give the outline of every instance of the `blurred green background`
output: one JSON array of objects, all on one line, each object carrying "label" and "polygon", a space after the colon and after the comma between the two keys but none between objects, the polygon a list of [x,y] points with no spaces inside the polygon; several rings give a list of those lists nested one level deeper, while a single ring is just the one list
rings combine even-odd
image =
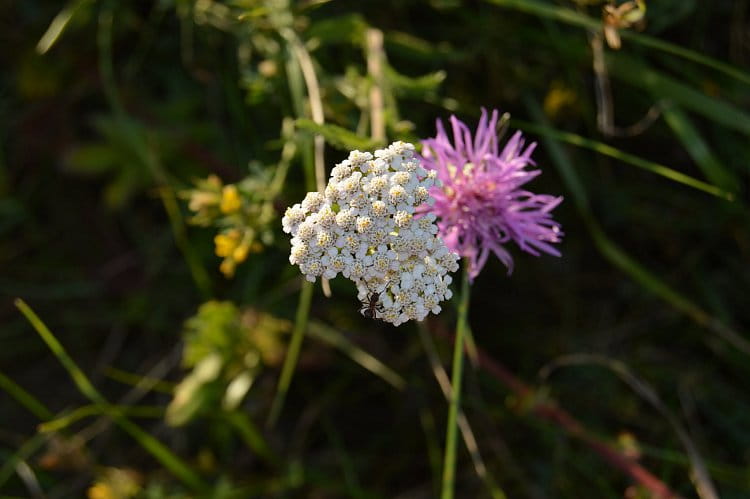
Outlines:
[{"label": "blurred green background", "polygon": [[[517,267],[511,277],[492,259],[473,286],[470,321],[482,357],[468,361],[463,406],[475,443],[460,440],[456,497],[649,497],[673,493],[688,497],[750,497],[750,229],[747,197],[750,150],[750,7],[746,1],[652,0],[643,6],[594,0],[264,1],[165,0],[128,2],[77,0],[0,2],[0,346],[0,493],[5,497],[296,497],[437,498],[447,405],[437,379],[450,358],[456,307],[447,303],[441,316],[397,328],[361,318],[353,284],[334,279],[329,299],[316,284],[307,323],[299,314],[301,276],[288,262],[289,243],[279,224],[284,209],[315,188],[314,134],[324,137],[327,171],[353,148],[374,149],[386,139],[415,141],[435,135],[434,120],[454,114],[474,125],[482,106],[511,113],[510,126],[540,144],[534,157],[543,172],[530,189],[566,197],[556,214],[566,233],[560,259],[513,253]],[[237,184],[247,218],[211,216],[200,225],[189,205],[199,191],[221,197],[222,184]],[[298,366],[276,425],[266,425],[289,337],[296,323],[306,334]],[[237,227],[253,231],[254,245],[231,279],[221,274],[213,237]],[[16,297],[29,304],[55,336],[40,337],[14,303]],[[64,366],[62,352],[47,347],[57,338],[75,363]],[[371,125],[373,113],[382,117],[382,127]]]}]

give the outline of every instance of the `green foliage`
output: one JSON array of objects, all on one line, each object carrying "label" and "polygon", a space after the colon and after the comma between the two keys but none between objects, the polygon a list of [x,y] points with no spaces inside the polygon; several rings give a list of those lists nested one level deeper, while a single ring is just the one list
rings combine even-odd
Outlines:
[{"label": "green foliage", "polygon": [[[371,150],[393,140],[417,141],[435,134],[434,121],[454,113],[471,124],[482,106],[512,113],[511,125],[539,144],[533,158],[544,173],[531,186],[566,199],[557,212],[565,233],[561,259],[520,256],[512,277],[492,259],[473,284],[461,409],[452,411],[456,497],[655,497],[660,483],[681,497],[745,497],[749,494],[750,399],[745,386],[750,350],[748,169],[750,122],[746,12],[740,2],[565,0],[419,1],[156,0],[142,1],[11,2],[5,9],[0,82],[0,289],[7,302],[20,295],[23,315],[7,308],[0,334],[0,496],[33,497],[436,497],[440,495],[452,337],[458,313],[454,305],[422,326],[437,343],[430,359],[413,325],[394,329],[360,317],[355,289],[335,279],[328,288],[303,282],[288,262],[288,239],[278,223],[286,208],[301,199],[350,149]],[[557,371],[573,359],[607,359],[608,372],[586,363]],[[606,21],[622,45],[617,51],[602,43]]]},{"label": "green foliage", "polygon": [[338,149],[346,151],[355,150],[368,151],[376,149],[384,144],[353,133],[339,126],[328,124],[319,125],[308,119],[301,118],[296,121],[296,125],[301,129],[323,136],[330,145]]},{"label": "green foliage", "polygon": [[186,321],[183,335],[185,343],[182,358],[182,366],[192,371],[175,387],[174,398],[167,409],[166,419],[169,424],[179,426],[190,421],[202,412],[214,411],[219,404],[224,411],[233,411],[238,407],[249,391],[264,365],[277,365],[283,353],[283,345],[279,336],[291,329],[291,323],[250,309],[241,311],[231,302],[210,301],[201,305],[196,315]]}]

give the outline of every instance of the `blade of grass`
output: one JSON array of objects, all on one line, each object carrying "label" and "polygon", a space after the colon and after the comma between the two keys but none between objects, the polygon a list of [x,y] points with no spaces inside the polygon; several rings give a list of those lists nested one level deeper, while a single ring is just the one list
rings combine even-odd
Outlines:
[{"label": "blade of grass", "polygon": [[[92,404],[79,407],[68,413],[60,417],[45,422],[38,425],[38,430],[43,433],[47,433],[59,431],[84,418],[93,416],[106,415],[108,409],[96,404]],[[164,416],[164,408],[157,406],[113,406],[110,407],[121,412],[121,413],[131,417],[148,418],[160,418]]]},{"label": "blade of grass", "polygon": [[617,149],[607,144],[575,134],[519,120],[513,119],[510,124],[525,131],[539,134],[593,151],[629,164],[685,185],[728,200],[734,200],[734,194],[716,186],[707,183],[655,162],[650,161]]},{"label": "blade of grass", "polygon": [[[570,436],[581,440],[609,464],[625,473],[634,481],[649,491],[654,497],[665,498],[678,498],[679,496],[654,474],[642,466],[635,460],[625,454],[615,446],[597,437],[555,401],[547,397],[539,397],[536,393],[534,388],[515,376],[508,368],[489,356],[481,348],[477,347],[478,354],[481,368],[506,387],[520,400],[526,401],[532,414],[542,419],[553,423],[563,430]],[[452,335],[448,331],[439,329],[435,332],[447,340],[451,340]]]},{"label": "blade of grass", "polygon": [[344,446],[343,440],[331,421],[329,417],[323,417],[322,420],[324,431],[331,445],[333,451],[340,466],[344,484],[346,489],[346,496],[356,499],[362,499],[367,497],[360,485],[361,481],[359,480],[355,464]]},{"label": "blade of grass", "polygon": [[442,456],[434,417],[430,411],[429,407],[424,406],[420,408],[420,421],[424,433],[431,473],[434,493],[436,495],[440,487],[441,477]]},{"label": "blade of grass", "polygon": [[608,69],[613,76],[632,85],[646,90],[659,98],[676,103],[683,107],[707,118],[728,128],[750,135],[750,115],[739,108],[728,103],[707,95],[700,91],[686,85],[675,78],[666,75],[631,57],[621,54],[608,53],[606,57]]},{"label": "blade of grass", "polygon": [[[558,142],[549,137],[544,140],[547,151],[569,190],[573,195],[573,200],[589,231],[599,252],[616,267],[627,274],[645,289],[667,302],[674,308],[687,316],[699,325],[708,329],[745,354],[750,355],[750,342],[741,335],[729,327],[671,287],[639,263],[608,238],[592,214],[584,188],[567,155]],[[524,102],[531,116],[543,126],[549,127],[548,121],[538,103],[527,93],[524,97]]]},{"label": "blade of grass", "polygon": [[663,115],[667,123],[698,166],[710,181],[728,191],[737,192],[739,183],[733,174],[724,168],[687,115],[678,106],[664,106]]},{"label": "blade of grass", "polygon": [[286,355],[275,395],[266,424],[267,428],[273,428],[281,412],[293,376],[297,365],[303,339],[308,326],[308,320],[314,287],[312,283],[304,279],[297,308],[295,323],[290,343]]},{"label": "blade of grass", "polygon": [[698,494],[703,499],[718,499],[718,495],[705,463],[694,442],[681,422],[667,407],[653,387],[644,380],[640,378],[623,362],[600,355],[594,354],[573,354],[560,357],[540,370],[540,377],[545,380],[556,369],[563,366],[588,365],[595,365],[603,367],[614,373],[636,393],[654,407],[667,421],[671,425],[681,442],[689,458],[691,467],[691,476]]},{"label": "blade of grass", "polygon": [[93,385],[88,378],[68,354],[62,345],[31,308],[19,298],[15,300],[15,305],[28,321],[71,377],[80,392],[97,406],[124,430],[128,433],[147,451],[178,478],[193,489],[200,490],[206,488],[198,475],[192,471],[186,463],[165,446],[149,434],[133,423],[116,407],[109,404]]},{"label": "blade of grass", "polygon": [[36,434],[23,443],[19,449],[5,461],[0,469],[0,490],[14,472],[18,463],[27,459],[31,456],[45,444],[49,438],[48,435],[42,434]]},{"label": "blade of grass", "polygon": [[[711,68],[746,84],[750,84],[750,75],[734,66],[707,56],[698,52],[643,34],[628,30],[620,30],[619,33],[621,37],[646,47],[652,48]],[[582,28],[593,30],[602,30],[602,21],[573,10],[536,0],[486,0],[487,2],[498,6],[505,7],[541,17],[551,19]]]},{"label": "blade of grass", "polygon": [[[463,440],[472,459],[477,476],[483,481],[493,499],[507,499],[505,493],[495,482],[493,478],[487,471],[473,431],[463,410],[459,407],[458,424]],[[434,375],[446,400],[450,403],[451,387],[450,380],[441,363],[435,346],[423,323],[418,323],[419,336],[430,363]],[[466,346],[467,354],[473,347],[476,359],[474,367],[479,368],[479,359],[475,344],[467,339],[472,336],[471,329],[467,327],[466,332],[467,337]]]},{"label": "blade of grass", "polygon": [[0,371],[0,388],[6,392],[30,412],[41,420],[51,419],[53,415],[51,411],[35,397]]},{"label": "blade of grass", "polygon": [[132,386],[142,386],[144,381],[148,382],[150,389],[162,393],[173,394],[176,384],[159,379],[128,372],[108,365],[104,370],[104,375],[109,378],[122,383]]},{"label": "blade of grass", "polygon": [[229,422],[237,431],[242,439],[250,450],[255,453],[269,463],[275,466],[279,464],[279,459],[273,452],[267,443],[261,432],[248,415],[237,411],[225,412],[225,416]]},{"label": "blade of grass", "polygon": [[135,129],[122,104],[119,91],[116,84],[112,59],[113,6],[111,1],[104,1],[99,17],[97,36],[98,54],[102,85],[110,107],[121,124],[132,149],[142,163],[146,165],[158,187],[158,191],[172,230],[175,243],[183,256],[195,283],[204,298],[209,298],[212,294],[210,278],[193,249],[188,239],[184,221],[182,217],[176,195],[169,182],[169,178],[155,154],[139,133]]},{"label": "blade of grass", "polygon": [[42,55],[49,51],[63,33],[72,19],[79,10],[89,4],[93,0],[76,0],[69,3],[55,16],[47,29],[37,44],[36,49],[37,53]]},{"label": "blade of grass", "polygon": [[448,418],[446,426],[446,437],[441,490],[441,499],[450,499],[454,498],[455,484],[458,419],[462,386],[463,366],[463,353],[465,342],[465,336],[468,325],[468,313],[470,294],[470,289],[468,273],[468,262],[465,262],[462,280],[460,299],[458,307],[458,317],[454,347],[451,376],[451,388]]},{"label": "blade of grass", "polygon": [[349,357],[357,364],[384,380],[398,390],[403,390],[406,384],[405,380],[396,372],[376,358],[353,343],[340,332],[333,328],[317,321],[311,321],[309,325],[309,334],[319,340],[327,344],[336,348]]}]

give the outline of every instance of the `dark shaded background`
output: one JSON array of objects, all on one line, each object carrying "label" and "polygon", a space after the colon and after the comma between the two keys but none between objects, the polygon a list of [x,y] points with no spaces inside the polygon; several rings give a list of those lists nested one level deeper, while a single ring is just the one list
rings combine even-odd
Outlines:
[{"label": "dark shaded background", "polygon": [[[588,365],[564,368],[541,380],[538,371],[562,355],[588,353],[619,360],[655,389],[666,408],[687,431],[723,498],[750,495],[750,395],[747,390],[750,270],[747,200],[749,127],[741,120],[731,127],[717,119],[726,103],[748,121],[748,82],[624,37],[620,52],[609,51],[615,121],[622,126],[638,121],[653,103],[685,111],[675,125],[662,118],[635,137],[609,138],[597,131],[594,81],[587,30],[490,2],[433,1],[299,2],[290,9],[294,30],[308,42],[321,79],[327,121],[355,130],[360,115],[356,104],[338,90],[347,71],[367,72],[362,47],[353,27],[367,25],[384,30],[388,63],[401,75],[412,77],[444,70],[443,84],[396,91],[399,119],[413,122],[413,128],[389,120],[389,138],[416,139],[434,134],[434,120],[455,113],[473,123],[481,106],[511,112],[516,127],[541,119],[534,113],[556,87],[571,94],[569,103],[546,115],[546,126],[588,137],[711,183],[720,177],[735,199],[730,202],[585,149],[557,142],[582,184],[588,205],[571,188],[547,138],[528,130],[526,136],[541,143],[534,158],[545,173],[532,184],[533,190],[567,197],[556,213],[566,232],[561,258],[537,258],[514,251],[516,270],[509,278],[499,261],[491,260],[473,287],[470,319],[476,341],[484,351],[534,388],[530,400],[519,400],[502,381],[470,366],[464,405],[490,473],[509,497],[620,497],[632,481],[558,426],[533,416],[532,404],[552,398],[615,449],[634,438],[644,466],[682,495],[697,495],[689,479],[690,458],[668,419],[608,368]],[[287,261],[288,242],[278,227],[276,242],[241,266],[233,281],[219,275],[210,229],[188,227],[185,234],[211,281],[209,295],[198,289],[177,245],[162,200],[164,184],[178,191],[213,172],[229,183],[247,175],[249,161],[273,169],[279,158],[281,119],[296,115],[289,93],[283,49],[274,58],[246,45],[254,36],[284,44],[263,15],[243,27],[196,19],[192,1],[83,3],[53,47],[42,56],[34,49],[60,8],[59,2],[4,2],[0,35],[0,202],[0,371],[33,394],[55,413],[88,403],[12,303],[19,296],[32,306],[109,400],[117,400],[131,388],[105,375],[108,366],[142,375],[158,364],[167,380],[178,381],[184,374],[178,365],[182,323],[208,298],[230,300],[293,320],[300,280]],[[293,497],[434,497],[430,442],[441,448],[446,407],[412,324],[394,328],[360,319],[353,288],[336,281],[332,300],[316,291],[311,316],[336,328],[405,377],[408,387],[399,392],[323,344],[308,340],[278,429],[265,435],[288,463],[283,472],[259,463],[210,415],[176,430],[150,418],[141,425],[198,468],[206,454],[212,463],[201,472],[208,482],[251,487],[301,468],[306,478],[289,489]],[[747,2],[666,0],[648,3],[646,34],[724,62],[747,75],[750,46]],[[27,459],[49,497],[80,497],[104,466],[129,467],[179,495],[183,489],[126,435],[110,427],[85,444],[90,460],[81,467],[43,463],[44,448]],[[145,167],[115,124],[104,77],[97,25],[105,8],[113,12],[113,77],[129,122],[164,170],[161,177]],[[0,462],[36,433],[37,419],[0,391]],[[267,369],[250,395],[245,408],[260,425],[272,395],[278,369]],[[490,497],[463,449],[459,460],[458,497]],[[277,207],[281,211],[304,194],[303,157],[296,157]],[[75,161],[82,145],[106,144],[117,156],[110,166],[82,166]],[[646,80],[651,71],[709,99],[700,102]],[[451,331],[456,312],[450,307],[427,324],[432,332]],[[16,497],[29,492],[15,475],[0,490]],[[266,79],[257,70],[261,59],[276,62],[277,73]],[[140,402],[166,406],[170,395],[149,393]],[[328,168],[345,157],[345,150],[326,149]],[[438,334],[436,340],[447,364],[451,344]],[[260,488],[239,496],[273,497],[279,492]],[[597,20],[600,6],[578,7]],[[573,1],[544,4],[576,10]],[[684,134],[684,119],[699,137]],[[609,243],[630,255],[624,261]]]}]

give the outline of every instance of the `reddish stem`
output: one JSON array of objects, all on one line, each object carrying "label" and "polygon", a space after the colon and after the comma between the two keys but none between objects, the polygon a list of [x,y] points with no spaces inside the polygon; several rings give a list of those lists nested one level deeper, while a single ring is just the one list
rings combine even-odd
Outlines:
[{"label": "reddish stem", "polygon": [[[586,444],[609,464],[625,473],[633,480],[651,492],[654,497],[662,499],[675,499],[680,497],[666,484],[645,468],[635,459],[625,454],[610,444],[592,435],[583,425],[564,409],[560,407],[552,400],[535,404],[531,412],[538,417],[556,424],[568,434],[580,440]],[[528,399],[535,392],[530,386],[510,372],[505,366],[493,359],[477,347],[479,366],[511,390],[519,399]],[[452,338],[452,333],[438,330],[438,334],[445,338]]]}]

